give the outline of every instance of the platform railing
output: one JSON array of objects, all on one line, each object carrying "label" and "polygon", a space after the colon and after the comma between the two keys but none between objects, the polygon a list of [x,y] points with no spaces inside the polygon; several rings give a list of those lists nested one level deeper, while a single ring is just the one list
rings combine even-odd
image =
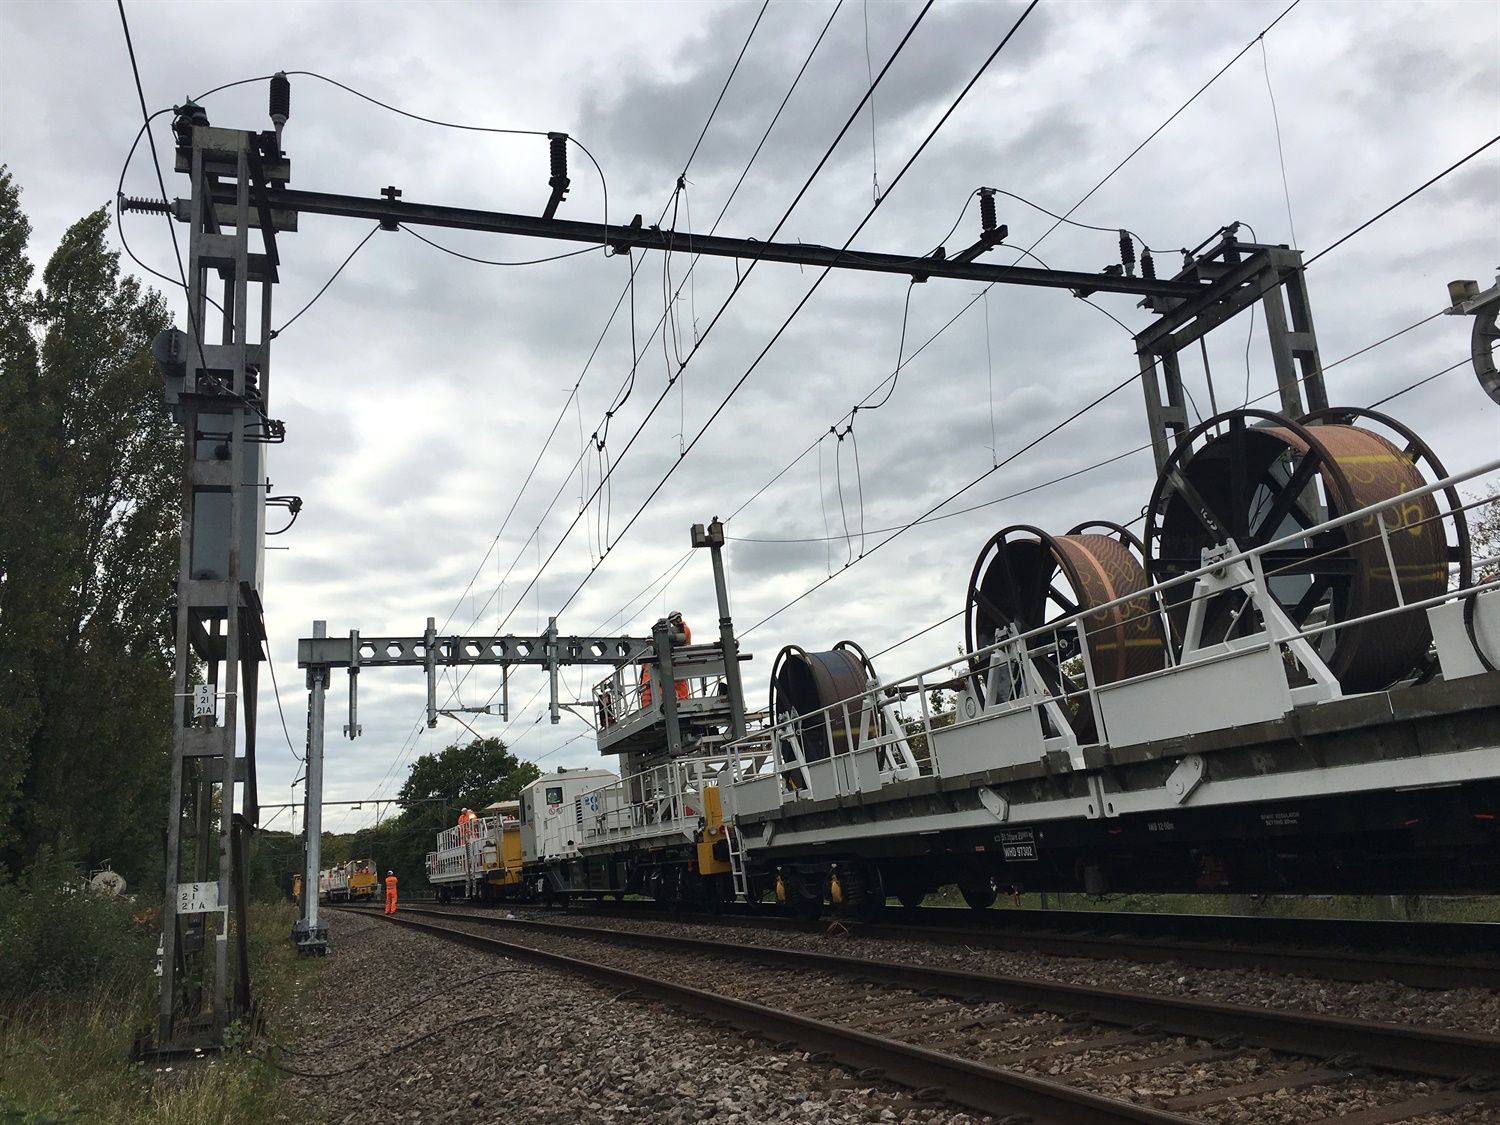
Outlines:
[{"label": "platform railing", "polygon": [[[744,812],[807,799],[822,800],[887,784],[891,778],[882,775],[877,786],[863,787],[848,771],[810,770],[800,754],[801,734],[809,723],[820,724],[832,749],[836,721],[855,739],[850,751],[830,755],[830,761],[848,755],[863,744],[850,720],[856,708],[862,713],[916,697],[918,714],[898,713],[899,722],[868,744],[883,745],[902,739],[917,744],[917,761],[922,775],[942,774],[932,753],[935,732],[1005,713],[1028,710],[1052,716],[1039,721],[1046,750],[1067,753],[1076,767],[1083,767],[1082,748],[1059,710],[1086,701],[1100,717],[1100,689],[1171,675],[1181,667],[1173,659],[1171,643],[1166,644],[1168,667],[1131,680],[1099,684],[1090,657],[1088,620],[1143,599],[1152,615],[1161,616],[1164,591],[1229,571],[1244,572],[1245,578],[1196,593],[1174,604],[1178,611],[1233,589],[1264,588],[1266,577],[1258,561],[1269,552],[1310,541],[1325,532],[1366,520],[1377,529],[1370,538],[1381,539],[1385,511],[1500,470],[1499,458],[1243,551],[1231,544],[1202,566],[1119,598],[999,639],[993,643],[811,713],[759,729],[725,748],[732,807]],[[1500,576],[1491,576],[1467,587],[1420,600],[1399,599],[1395,607],[1339,621],[1269,629],[1234,642],[1234,654],[1307,643],[1327,633],[1430,608],[1500,589]],[[1076,689],[1053,695],[1036,677],[1032,659],[1064,632],[1075,634],[1084,672]],[[968,688],[976,679],[997,685],[1002,674],[1024,693],[998,699],[990,692],[982,704]],[[957,692],[954,710],[933,715],[928,698],[935,691]],[[1099,722],[1097,744],[1108,744],[1105,723]],[[1099,634],[1120,627],[1113,619],[1093,630]],[[1445,510],[1433,519],[1453,520],[1457,512]]]},{"label": "platform railing", "polygon": [[[642,710],[656,711],[662,697],[661,666],[652,658],[640,663],[621,666],[592,687],[596,724],[601,731],[623,723]],[[716,646],[689,646],[674,649],[672,654],[674,683],[668,690],[677,691],[676,684],[687,684],[687,695],[678,699],[683,702],[699,700],[728,703],[723,658]]]},{"label": "platform railing", "polygon": [[728,760],[722,755],[676,759],[624,777],[584,793],[577,798],[583,844],[634,840],[690,833],[698,827],[705,814],[703,790],[727,776]]}]

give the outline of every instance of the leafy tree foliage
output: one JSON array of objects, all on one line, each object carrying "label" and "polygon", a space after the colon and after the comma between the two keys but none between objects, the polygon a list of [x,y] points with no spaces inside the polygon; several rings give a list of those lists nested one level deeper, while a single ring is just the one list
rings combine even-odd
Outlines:
[{"label": "leafy tree foliage", "polygon": [[169,322],[164,301],[119,270],[118,254],[105,249],[109,215],[103,207],[70,227],[42,273],[42,289],[28,293],[33,273],[25,254],[30,232],[13,178],[0,166],[0,582],[0,863],[16,871],[30,864],[44,844],[89,866],[108,857],[138,887],[159,875],[171,732],[171,647],[164,614],[177,564],[180,438],[164,404],[148,350],[150,339]]},{"label": "leafy tree foliage", "polygon": [[540,770],[532,763],[520,763],[499,738],[475,738],[466,745],[450,745],[439,753],[422,755],[412,764],[408,778],[399,791],[397,800],[406,810],[423,802],[444,801],[455,808],[467,807],[477,811],[496,801],[516,799],[524,785],[540,776]]}]

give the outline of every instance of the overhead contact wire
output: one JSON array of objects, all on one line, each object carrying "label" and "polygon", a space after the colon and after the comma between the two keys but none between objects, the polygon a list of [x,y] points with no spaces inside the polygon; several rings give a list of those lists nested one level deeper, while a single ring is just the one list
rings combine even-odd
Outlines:
[{"label": "overhead contact wire", "polygon": [[[807,303],[834,267],[826,266],[770,340],[761,350],[688,445],[684,455],[673,463],[620,533],[622,538],[672,476],[676,469],[701,439]],[[893,179],[882,199],[887,198],[943,126],[1036,7],[1039,0],[1032,0],[997,46],[986,59]],[[840,252],[848,247],[874,216],[880,204],[876,203],[845,242]],[[591,571],[561,608],[566,608],[578,594],[595,571]],[[881,72],[884,76],[896,56],[894,54]],[[923,16],[930,7],[930,3],[922,9]],[[915,22],[907,37],[915,30]],[[798,198],[807,190],[806,185]]]}]

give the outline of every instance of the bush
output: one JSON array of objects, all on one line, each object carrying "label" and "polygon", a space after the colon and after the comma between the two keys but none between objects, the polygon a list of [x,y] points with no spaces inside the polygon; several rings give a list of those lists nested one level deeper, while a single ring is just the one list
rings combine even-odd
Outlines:
[{"label": "bush", "polygon": [[25,999],[67,998],[104,992],[135,992],[153,979],[151,968],[156,946],[155,911],[138,923],[133,916],[147,911],[131,900],[101,894],[88,887],[77,870],[44,850],[22,880],[0,887],[0,1008],[10,1008]]}]

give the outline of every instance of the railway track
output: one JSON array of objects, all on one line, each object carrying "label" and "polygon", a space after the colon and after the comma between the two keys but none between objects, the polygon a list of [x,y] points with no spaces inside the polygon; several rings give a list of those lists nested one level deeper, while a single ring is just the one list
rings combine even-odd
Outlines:
[{"label": "railway track", "polygon": [[[1337,1103],[1343,1090],[1359,1108],[1339,1115],[1295,1113],[1280,1120],[1338,1120],[1348,1125],[1372,1125],[1458,1111],[1482,1121],[1495,1104],[1488,1100],[1500,1067],[1500,1037],[1363,1021],[787,949],[423,908],[404,908],[395,922],[501,955],[542,961],[804,1050],[871,1080],[881,1078],[1014,1122],[1272,1120],[1244,1107],[1316,1089]],[[1153,1077],[1188,1068],[1202,1073],[1191,1092],[1176,1095]],[[714,982],[707,990],[683,981]]]},{"label": "railway track", "polygon": [[[1348,982],[1391,981],[1423,989],[1495,988],[1500,985],[1500,924],[1369,923],[1370,931],[1324,919],[1270,919],[1197,915],[1105,914],[1101,912],[1019,911],[978,912],[941,908],[892,911],[881,922],[843,922],[858,937],[1076,957],[1158,963],[1169,961],[1201,968],[1247,968]],[[819,933],[827,926],[764,912],[731,912],[690,916],[697,923]],[[628,910],[629,917],[678,921],[684,916],[647,908],[651,903]],[[590,912],[603,918],[633,904],[627,902]],[[1464,951],[1441,956],[1432,950]]]}]

